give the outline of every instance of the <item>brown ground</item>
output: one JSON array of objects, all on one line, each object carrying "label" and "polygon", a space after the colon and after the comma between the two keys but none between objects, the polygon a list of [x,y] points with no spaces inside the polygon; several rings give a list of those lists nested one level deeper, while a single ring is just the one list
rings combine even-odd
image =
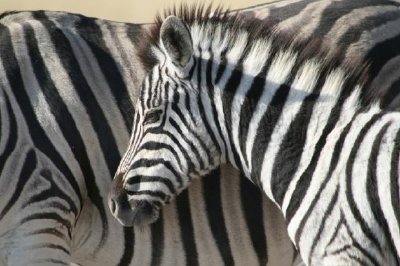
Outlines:
[{"label": "brown ground", "polygon": [[[174,3],[181,3],[181,1],[173,0],[0,0],[0,12],[11,10],[37,10],[42,9],[46,10],[67,11],[102,18],[120,21],[133,22],[137,22],[141,23],[146,22],[152,22],[155,15],[158,10],[162,10],[166,7],[170,7]],[[232,9],[233,9],[255,5],[267,2],[271,2],[271,0],[222,0],[218,1],[206,0],[204,2],[209,3],[213,2],[216,6],[219,2]],[[181,0],[185,2],[190,3],[202,2],[201,0]]]}]

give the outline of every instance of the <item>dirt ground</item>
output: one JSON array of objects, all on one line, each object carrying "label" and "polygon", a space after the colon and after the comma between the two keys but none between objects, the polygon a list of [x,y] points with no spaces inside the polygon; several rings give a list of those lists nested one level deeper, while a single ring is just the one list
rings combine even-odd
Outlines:
[{"label": "dirt ground", "polygon": [[[164,7],[169,7],[176,3],[180,3],[183,1],[171,0],[0,0],[0,12],[11,10],[45,10],[66,11],[83,14],[89,16],[121,21],[141,23],[152,22],[157,11],[162,11]],[[204,3],[209,3],[213,2],[214,5],[221,3],[225,6],[234,9],[251,6],[267,2],[273,2],[270,0],[223,0],[217,1],[209,0],[205,0]],[[204,2],[200,0],[187,0],[183,2],[189,3]]]}]

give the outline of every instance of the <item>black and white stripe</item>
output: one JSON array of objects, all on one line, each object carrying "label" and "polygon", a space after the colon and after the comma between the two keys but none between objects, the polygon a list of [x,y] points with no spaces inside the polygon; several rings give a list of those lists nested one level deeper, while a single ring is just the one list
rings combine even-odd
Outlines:
[{"label": "black and white stripe", "polygon": [[311,37],[320,39],[322,46],[335,53],[335,57],[340,57],[346,62],[350,62],[355,58],[361,58],[370,64],[369,74],[368,98],[382,98],[381,108],[396,109],[399,105],[398,89],[400,82],[400,74],[398,70],[400,66],[400,52],[398,48],[400,41],[399,15],[396,3],[384,0],[380,1],[373,0],[361,1],[327,1],[315,0],[311,1],[305,0],[285,0],[272,3],[266,8],[262,6],[258,6],[244,10],[243,15],[269,21],[270,25],[275,25],[277,30],[288,31],[296,34],[296,39],[303,40]]},{"label": "black and white stripe", "polygon": [[[73,262],[83,265],[241,265],[294,265],[297,254],[286,234],[282,214],[248,182],[238,178],[238,173],[229,167],[223,167],[211,173],[162,212],[162,219],[150,226],[141,228],[124,228],[112,217],[107,208],[107,194],[123,150],[127,146],[132,125],[133,103],[135,101],[143,70],[135,54],[144,26],[106,21],[60,12],[7,12],[0,17],[0,230],[0,265],[68,265]],[[220,176],[236,176],[234,180]]]},{"label": "black and white stripe", "polygon": [[[134,128],[128,149],[121,161],[111,192],[111,208],[116,218],[125,224],[147,224],[157,219],[160,207],[189,185],[193,178],[201,176],[225,162],[231,163],[262,189],[281,208],[286,220],[289,234],[308,265],[400,265],[400,245],[398,205],[399,153],[400,113],[382,111],[379,100],[370,97],[372,79],[367,75],[374,66],[361,57],[348,60],[340,56],[340,50],[333,52],[312,39],[302,40],[264,25],[254,19],[245,20],[238,16],[230,17],[217,10],[212,15],[201,7],[190,9],[183,6],[178,12],[172,11],[164,21],[158,20],[147,40],[154,44],[149,48],[143,47],[139,50],[143,60],[155,59],[156,63],[149,70],[143,84],[134,120]],[[362,8],[379,6],[400,13],[400,5],[381,1],[366,1]]]}]

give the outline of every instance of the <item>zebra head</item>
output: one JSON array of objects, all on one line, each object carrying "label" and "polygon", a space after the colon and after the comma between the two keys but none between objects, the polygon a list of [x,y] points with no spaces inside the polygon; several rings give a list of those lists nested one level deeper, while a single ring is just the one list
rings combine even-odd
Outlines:
[{"label": "zebra head", "polygon": [[114,216],[124,225],[144,225],[156,221],[160,207],[188,186],[192,179],[205,174],[209,172],[220,164],[220,154],[217,147],[207,133],[207,128],[203,120],[204,112],[199,106],[200,94],[190,77],[195,66],[194,50],[190,31],[183,21],[176,17],[170,16],[162,24],[160,30],[160,45],[152,51],[157,54],[158,62],[151,70],[144,79],[136,110],[130,143],[117,171],[109,197],[109,205]]}]

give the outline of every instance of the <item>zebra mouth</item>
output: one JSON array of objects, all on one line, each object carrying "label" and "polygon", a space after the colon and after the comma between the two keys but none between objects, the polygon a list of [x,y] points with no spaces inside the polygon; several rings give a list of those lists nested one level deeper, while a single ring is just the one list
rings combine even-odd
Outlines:
[{"label": "zebra mouth", "polygon": [[132,213],[132,221],[131,226],[145,226],[150,224],[156,221],[159,217],[159,214],[160,208],[150,202],[142,200],[138,200],[136,201],[130,202]]}]

